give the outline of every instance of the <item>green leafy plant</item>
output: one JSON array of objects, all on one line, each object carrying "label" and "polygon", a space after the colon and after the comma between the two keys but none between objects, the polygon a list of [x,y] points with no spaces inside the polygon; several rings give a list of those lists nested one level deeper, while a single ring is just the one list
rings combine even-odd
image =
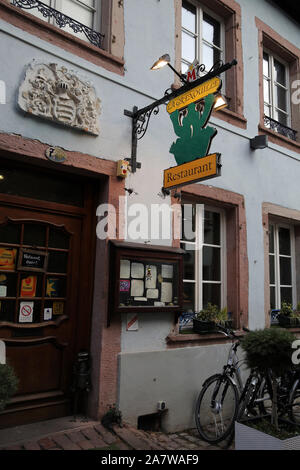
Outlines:
[{"label": "green leafy plant", "polygon": [[292,315],[293,311],[292,305],[286,302],[282,302],[281,308],[280,310],[280,314],[285,316],[290,317]]},{"label": "green leafy plant", "polygon": [[206,307],[207,308],[202,309],[199,313],[196,314],[196,319],[203,321],[209,321],[214,322],[219,312],[219,310],[217,306],[212,304],[213,303],[208,303]]},{"label": "green leafy plant", "polygon": [[14,372],[12,367],[6,364],[0,364],[0,411],[4,409],[7,404],[12,396],[16,393],[18,386],[19,381]]},{"label": "green leafy plant", "polygon": [[219,309],[219,307],[218,306],[208,302],[207,306],[198,313],[195,316],[196,319],[203,321],[207,321],[219,323],[225,323],[228,319],[228,315],[227,308]]},{"label": "green leafy plant", "polygon": [[114,424],[118,424],[121,428],[122,424],[122,414],[120,410],[116,407],[116,404],[114,404],[109,406],[109,410],[107,412],[102,418],[101,423],[106,427],[110,429],[111,429]]},{"label": "green leafy plant", "polygon": [[292,353],[293,355],[292,342],[296,339],[294,335],[287,330],[274,328],[259,330],[248,333],[241,341],[242,347],[246,354],[245,360],[249,368],[256,368],[262,373],[270,371],[272,382],[272,424],[279,430],[278,421],[277,398],[277,378],[284,372],[292,367]]}]

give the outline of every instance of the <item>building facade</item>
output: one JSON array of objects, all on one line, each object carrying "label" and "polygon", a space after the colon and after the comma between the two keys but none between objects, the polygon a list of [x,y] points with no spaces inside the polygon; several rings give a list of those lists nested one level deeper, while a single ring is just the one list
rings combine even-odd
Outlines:
[{"label": "building facade", "polygon": [[[223,366],[229,345],[221,334],[202,335],[181,329],[182,313],[202,310],[209,302],[229,310],[236,330],[263,328],[271,323],[270,313],[286,302],[296,307],[300,300],[300,153],[300,54],[299,25],[289,5],[282,9],[276,2],[253,0],[180,0],[16,1],[0,0],[0,340],[5,341],[7,362],[13,366],[20,379],[19,392],[0,416],[1,428],[66,415],[71,412],[75,361],[79,352],[88,350],[91,360],[91,389],[88,395],[88,413],[100,419],[112,405],[120,409],[124,420],[136,426],[159,417],[164,430],[171,431],[192,427],[195,402],[203,381]],[[163,104],[152,115],[145,133],[133,139],[131,110],[147,106],[181,86],[180,79],[168,67],[155,71],[149,69],[155,60],[167,52],[175,69],[185,74],[196,58],[204,67],[201,74],[209,72],[216,63],[238,62],[221,76],[222,90],[229,107],[213,112],[209,122],[218,131],[211,144],[211,152],[221,153],[222,171],[217,178],[186,185],[169,194],[162,191],[164,170],[176,165],[170,150],[176,135]],[[165,252],[163,260],[183,249],[183,272],[176,275],[183,302],[180,310],[170,292],[170,271],[165,260],[159,289],[148,285],[155,308],[121,312],[111,288],[112,279],[124,278],[122,293],[131,288],[131,295],[143,301],[147,275],[138,273],[138,265],[129,275],[123,262],[121,275],[111,262],[111,240],[133,243],[149,253]],[[125,178],[118,176],[118,162],[133,158],[135,146],[139,167]],[[268,145],[253,149],[254,136],[268,136]],[[158,414],[160,403],[165,401],[166,411]]]}]

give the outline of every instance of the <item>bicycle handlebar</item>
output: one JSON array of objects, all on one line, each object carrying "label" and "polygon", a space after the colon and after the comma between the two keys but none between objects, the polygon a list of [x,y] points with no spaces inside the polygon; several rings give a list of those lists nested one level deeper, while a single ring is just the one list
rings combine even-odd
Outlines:
[{"label": "bicycle handlebar", "polygon": [[[226,328],[220,324],[217,323],[216,326],[220,333],[222,333],[229,337],[238,339],[238,336],[236,336],[233,330]],[[245,327],[241,328],[246,332],[248,333],[251,331],[247,328]]]},{"label": "bicycle handlebar", "polygon": [[220,329],[220,333],[222,333],[229,337],[234,338],[238,338],[235,334],[233,330],[226,328],[220,324],[217,323],[216,326],[219,331]]}]

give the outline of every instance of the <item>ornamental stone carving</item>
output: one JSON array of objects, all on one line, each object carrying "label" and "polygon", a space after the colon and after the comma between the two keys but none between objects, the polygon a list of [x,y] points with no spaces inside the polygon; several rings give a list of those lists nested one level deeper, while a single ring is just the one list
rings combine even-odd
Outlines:
[{"label": "ornamental stone carving", "polygon": [[99,135],[99,117],[101,110],[100,106],[101,100],[97,98],[95,90],[89,82],[83,81],[73,72],[69,71],[64,67],[53,64],[41,64],[33,63],[27,68],[25,79],[20,88],[18,101],[20,108],[24,111],[33,115],[53,121],[95,135]]}]

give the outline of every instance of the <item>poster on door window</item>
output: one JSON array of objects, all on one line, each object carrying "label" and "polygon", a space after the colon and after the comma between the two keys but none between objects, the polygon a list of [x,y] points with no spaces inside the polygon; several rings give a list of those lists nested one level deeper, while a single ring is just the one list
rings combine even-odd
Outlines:
[{"label": "poster on door window", "polygon": [[46,296],[49,297],[59,297],[60,295],[60,293],[61,279],[55,278],[49,278],[47,279],[46,292]]},{"label": "poster on door window", "polygon": [[34,297],[36,296],[37,276],[29,276],[21,280],[21,291],[20,295],[22,298],[25,297]]},{"label": "poster on door window", "polygon": [[53,302],[53,315],[63,315],[64,313],[64,302]]},{"label": "poster on door window", "polygon": [[33,323],[33,318],[34,302],[22,302],[20,303],[19,318],[19,322],[22,323]]},{"label": "poster on door window", "polygon": [[44,321],[48,321],[52,320],[52,308],[44,308]]},{"label": "poster on door window", "polygon": [[14,271],[15,269],[16,263],[17,249],[14,249],[0,248],[0,271]]}]

